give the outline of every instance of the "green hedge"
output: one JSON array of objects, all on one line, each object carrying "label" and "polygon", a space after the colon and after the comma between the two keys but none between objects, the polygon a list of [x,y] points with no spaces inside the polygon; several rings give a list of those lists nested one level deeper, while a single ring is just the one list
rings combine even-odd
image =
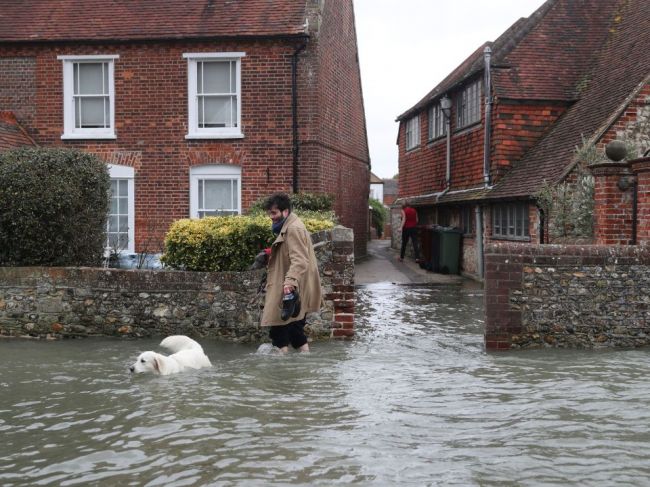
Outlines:
[{"label": "green hedge", "polygon": [[92,266],[101,264],[105,242],[106,221],[109,208],[110,177],[105,163],[95,156],[75,150],[47,148],[23,148],[0,153],[0,265],[11,266],[41,265],[50,266]]},{"label": "green hedge", "polygon": [[383,233],[384,226],[388,218],[388,210],[378,199],[369,198],[369,205],[371,208],[372,225],[377,231],[378,236],[381,237]]},{"label": "green hedge", "polygon": [[[259,213],[254,215],[209,217],[201,219],[182,219],[173,223],[165,238],[165,252],[161,259],[164,264],[172,268],[196,271],[240,271],[248,269],[257,254],[262,248],[269,247],[275,238],[271,230],[271,220],[265,215]],[[295,212],[300,216],[308,231],[313,232],[332,228],[335,223],[326,217]]]},{"label": "green hedge", "polygon": [[[325,193],[311,193],[301,192],[299,193],[291,194],[290,197],[293,209],[299,212],[331,212],[333,208],[334,195]],[[266,197],[255,202],[249,209],[249,213],[258,213],[263,211],[263,205]]]}]

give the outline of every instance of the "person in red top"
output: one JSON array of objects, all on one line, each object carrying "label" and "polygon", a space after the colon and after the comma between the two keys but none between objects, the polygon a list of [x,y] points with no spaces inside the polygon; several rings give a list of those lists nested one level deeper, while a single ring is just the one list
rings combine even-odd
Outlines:
[{"label": "person in red top", "polygon": [[414,208],[410,206],[409,202],[405,201],[402,205],[401,216],[401,226],[400,226],[402,237],[400,256],[399,260],[403,261],[408,240],[411,239],[413,246],[414,254],[416,262],[419,262],[419,249],[417,231],[417,227],[418,219],[417,212]]}]

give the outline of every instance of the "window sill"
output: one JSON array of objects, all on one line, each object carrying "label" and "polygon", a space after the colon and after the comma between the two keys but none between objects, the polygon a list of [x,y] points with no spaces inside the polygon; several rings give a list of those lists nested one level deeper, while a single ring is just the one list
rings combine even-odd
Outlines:
[{"label": "window sill", "polygon": [[407,153],[415,151],[419,149],[420,149],[420,145],[418,145],[411,148],[406,148],[405,151]]},{"label": "window sill", "polygon": [[508,241],[527,242],[531,242],[531,238],[529,237],[525,237],[503,236],[498,236],[492,235],[492,240]]},{"label": "window sill", "polygon": [[193,133],[195,134],[189,134],[185,135],[185,140],[218,139],[241,139],[245,138],[243,133],[206,134],[199,134]]},{"label": "window sill", "polygon": [[114,134],[64,134],[61,136],[61,140],[74,140],[97,139],[114,140],[118,137]]}]

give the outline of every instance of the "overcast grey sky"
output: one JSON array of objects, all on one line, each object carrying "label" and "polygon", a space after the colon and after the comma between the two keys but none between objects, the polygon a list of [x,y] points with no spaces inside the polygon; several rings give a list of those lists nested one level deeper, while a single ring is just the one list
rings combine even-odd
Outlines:
[{"label": "overcast grey sky", "polygon": [[389,178],[398,172],[397,129],[395,118],[420,100],[466,58],[486,41],[493,41],[520,17],[527,17],[543,4],[543,0],[354,0],[360,62],[372,171],[381,178]]}]

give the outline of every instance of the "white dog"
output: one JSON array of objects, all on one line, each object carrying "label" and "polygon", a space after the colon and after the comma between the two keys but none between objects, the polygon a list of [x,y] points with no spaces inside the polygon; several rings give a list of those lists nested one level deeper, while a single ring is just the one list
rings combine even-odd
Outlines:
[{"label": "white dog", "polygon": [[211,363],[209,359],[205,354],[202,348],[197,342],[186,336],[182,335],[175,335],[165,338],[159,345],[174,353],[168,357],[152,351],[147,351],[140,354],[135,363],[128,368],[133,373],[151,373],[161,375],[167,375],[179,372],[188,369],[199,369],[205,367],[211,367]]}]

